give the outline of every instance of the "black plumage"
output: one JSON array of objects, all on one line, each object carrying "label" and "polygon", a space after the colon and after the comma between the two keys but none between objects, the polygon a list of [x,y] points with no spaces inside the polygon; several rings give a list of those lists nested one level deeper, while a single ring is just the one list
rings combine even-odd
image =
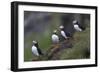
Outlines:
[{"label": "black plumage", "polygon": [[61,31],[64,31],[67,37],[72,37],[71,33],[67,31],[63,28],[62,27]]},{"label": "black plumage", "polygon": [[83,27],[76,19],[76,23],[75,21],[74,25],[78,25],[80,29],[81,27],[82,31],[86,29],[84,25]]},{"label": "black plumage", "polygon": [[77,24],[79,25],[79,29],[80,28],[83,30],[87,29],[81,25]]},{"label": "black plumage", "polygon": [[37,52],[38,50],[39,55],[43,55],[43,53],[41,49],[40,50],[39,46],[37,42],[36,44],[34,44],[37,48]]}]

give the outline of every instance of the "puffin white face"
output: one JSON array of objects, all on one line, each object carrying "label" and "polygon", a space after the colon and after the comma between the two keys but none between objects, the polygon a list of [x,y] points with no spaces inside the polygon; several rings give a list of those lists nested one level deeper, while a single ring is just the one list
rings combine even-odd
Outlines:
[{"label": "puffin white face", "polygon": [[57,33],[57,30],[52,31],[55,33]]},{"label": "puffin white face", "polygon": [[37,44],[37,42],[33,40],[33,44]]},{"label": "puffin white face", "polygon": [[77,22],[77,20],[75,20],[74,19],[73,24],[76,24]]},{"label": "puffin white face", "polygon": [[59,28],[62,29],[65,27],[61,25]]}]

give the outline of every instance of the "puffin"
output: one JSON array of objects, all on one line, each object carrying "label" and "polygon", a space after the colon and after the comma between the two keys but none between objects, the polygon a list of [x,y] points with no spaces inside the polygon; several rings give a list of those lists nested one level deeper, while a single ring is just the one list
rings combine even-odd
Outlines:
[{"label": "puffin", "polygon": [[34,41],[33,40],[32,52],[33,55],[38,56],[43,55],[42,51],[41,50],[38,45],[38,42]]},{"label": "puffin", "polygon": [[74,20],[73,22],[74,28],[76,31],[80,31],[80,32],[86,29],[84,28],[86,27],[82,27],[77,20]]},{"label": "puffin", "polygon": [[67,39],[71,37],[71,34],[68,32],[66,32],[63,25],[62,25],[58,28],[60,28],[60,32],[62,37],[65,39]]},{"label": "puffin", "polygon": [[59,36],[57,34],[57,30],[54,30],[52,36],[52,40],[53,44],[55,44],[59,43]]}]

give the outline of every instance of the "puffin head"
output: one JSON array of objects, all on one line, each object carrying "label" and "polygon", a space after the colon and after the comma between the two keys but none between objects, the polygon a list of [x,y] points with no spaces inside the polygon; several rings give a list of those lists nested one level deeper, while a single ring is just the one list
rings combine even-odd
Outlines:
[{"label": "puffin head", "polygon": [[53,33],[56,34],[57,34],[57,30],[54,30]]},{"label": "puffin head", "polygon": [[59,28],[62,30],[63,28],[64,30],[64,26],[62,24]]},{"label": "puffin head", "polygon": [[37,42],[33,40],[33,45],[37,45],[38,43]]},{"label": "puffin head", "polygon": [[73,24],[77,24],[78,22],[79,21],[75,20],[74,19]]}]

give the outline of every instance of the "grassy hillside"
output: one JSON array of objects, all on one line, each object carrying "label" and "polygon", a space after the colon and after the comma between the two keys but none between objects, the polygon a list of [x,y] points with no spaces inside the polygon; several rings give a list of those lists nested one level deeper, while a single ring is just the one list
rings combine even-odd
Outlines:
[{"label": "grassy hillside", "polygon": [[90,58],[90,30],[88,27],[85,31],[81,32],[76,32],[74,35],[74,39],[72,43],[73,43],[73,47],[71,48],[66,48],[62,53],[60,56],[60,59],[83,59]]},{"label": "grassy hillside", "polygon": [[[88,27],[85,31],[81,32],[75,32],[73,39],[71,42],[72,42],[73,46],[72,48],[66,48],[61,51],[59,55],[59,59],[61,60],[68,59],[83,59],[90,58],[90,30]],[[46,36],[41,35],[41,38],[39,39],[37,39],[41,48],[44,53],[46,53],[46,52],[51,45],[52,44],[50,39],[52,38],[50,38],[51,34],[49,32],[48,36],[46,33]],[[25,61],[31,61],[33,59],[37,59],[37,57],[33,56],[32,55],[31,48],[31,44],[30,46],[29,48],[25,48],[24,52],[25,50],[24,58],[25,56]],[[41,60],[46,60],[47,58],[47,56],[45,56],[43,57],[42,55]],[[27,40],[31,43],[33,42],[31,41],[34,37],[33,38],[31,37]],[[30,35],[33,36],[35,35]],[[38,38],[37,35],[36,37]]]}]

